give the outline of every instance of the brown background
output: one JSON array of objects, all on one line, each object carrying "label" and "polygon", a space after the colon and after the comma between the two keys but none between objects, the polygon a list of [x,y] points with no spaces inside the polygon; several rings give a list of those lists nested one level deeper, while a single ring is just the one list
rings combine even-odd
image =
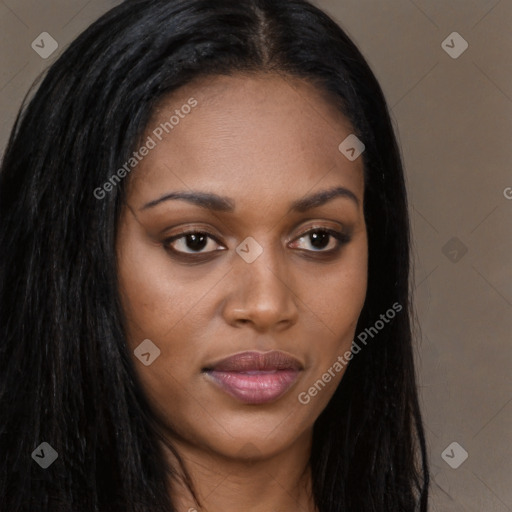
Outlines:
[{"label": "brown background", "polygon": [[[503,512],[512,510],[512,389],[511,385],[512,225],[512,62],[512,2],[508,0],[319,0],[315,3],[332,15],[359,46],[375,72],[388,99],[405,160],[414,241],[415,291],[419,325],[417,357],[433,478],[431,511]],[[119,2],[110,0],[0,0],[0,107],[2,114],[0,149],[2,153],[18,109],[31,83],[88,24]],[[48,32],[59,42],[58,50],[45,61],[30,46],[42,32]],[[440,455],[454,440],[468,452],[468,458],[456,469],[451,468]],[[455,60],[440,45],[455,30],[470,46]]]}]

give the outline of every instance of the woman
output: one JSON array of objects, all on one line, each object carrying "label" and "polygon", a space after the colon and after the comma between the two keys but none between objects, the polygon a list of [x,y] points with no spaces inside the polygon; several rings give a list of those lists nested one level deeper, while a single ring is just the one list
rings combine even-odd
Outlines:
[{"label": "woman", "polygon": [[356,47],[329,17],[303,0],[269,1],[127,0],[104,15],[73,42],[48,71],[37,92],[18,117],[4,156],[0,177],[0,247],[1,455],[0,492],[3,511],[293,511],[427,511],[427,458],[413,365],[409,281],[409,224],[402,166],[385,101],[376,79]]}]

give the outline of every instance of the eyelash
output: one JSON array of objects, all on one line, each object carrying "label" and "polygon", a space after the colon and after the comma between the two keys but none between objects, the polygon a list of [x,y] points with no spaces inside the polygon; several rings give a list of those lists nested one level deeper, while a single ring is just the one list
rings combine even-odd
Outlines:
[{"label": "eyelash", "polygon": [[[321,232],[326,233],[336,240],[336,247],[329,250],[321,250],[315,251],[313,250],[301,249],[306,253],[312,253],[320,256],[313,256],[313,258],[332,256],[333,257],[337,255],[341,248],[351,240],[351,236],[346,233],[337,231],[326,227],[313,227],[302,233],[292,241],[297,241],[313,233]],[[165,249],[170,252],[176,257],[186,260],[193,260],[197,261],[205,256],[209,256],[217,251],[189,253],[178,251],[170,246],[172,243],[185,237],[192,234],[201,235],[205,235],[216,242],[217,244],[222,245],[220,241],[213,235],[207,231],[197,229],[195,230],[192,229],[178,234],[164,240],[163,243]],[[307,254],[309,258],[312,254]]]}]

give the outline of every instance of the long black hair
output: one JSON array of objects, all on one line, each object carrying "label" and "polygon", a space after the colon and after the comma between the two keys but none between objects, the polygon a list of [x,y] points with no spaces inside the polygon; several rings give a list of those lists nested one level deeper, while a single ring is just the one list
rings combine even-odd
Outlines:
[{"label": "long black hair", "polygon": [[[428,466],[413,363],[409,217],[401,159],[383,93],[361,53],[337,24],[317,8],[303,0],[127,0],[105,14],[77,38],[50,67],[30,101],[26,99],[18,115],[5,152],[0,173],[0,501],[1,511],[168,512],[174,510],[168,488],[169,471],[159,440],[158,429],[136,375],[126,344],[123,314],[119,299],[115,252],[116,226],[123,203],[124,179],[100,200],[94,193],[136,150],[155,106],[167,94],[200,76],[244,72],[273,72],[309,80],[330,97],[334,108],[341,109],[364,144],[364,208],[369,244],[368,290],[356,333],[370,328],[395,302],[403,308],[351,362],[334,396],[315,423],[311,459],[314,497],[320,512],[410,512],[427,510]],[[32,453],[45,441],[59,454],[57,460],[45,470],[35,463]]]}]

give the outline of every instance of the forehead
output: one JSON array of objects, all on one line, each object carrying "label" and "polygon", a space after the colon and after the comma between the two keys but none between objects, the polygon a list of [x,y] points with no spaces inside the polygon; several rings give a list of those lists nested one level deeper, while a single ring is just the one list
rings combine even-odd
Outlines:
[{"label": "forehead", "polygon": [[354,131],[349,122],[323,91],[302,80],[277,74],[204,77],[172,93],[156,107],[146,129],[144,140],[150,137],[155,145],[131,174],[128,192],[137,202],[150,201],[166,192],[198,188],[238,198],[242,201],[259,194],[277,198],[293,190],[294,197],[308,191],[317,183],[327,186],[340,185],[349,187],[356,193],[362,193],[363,179],[362,157],[352,162],[339,152],[338,145]]}]

